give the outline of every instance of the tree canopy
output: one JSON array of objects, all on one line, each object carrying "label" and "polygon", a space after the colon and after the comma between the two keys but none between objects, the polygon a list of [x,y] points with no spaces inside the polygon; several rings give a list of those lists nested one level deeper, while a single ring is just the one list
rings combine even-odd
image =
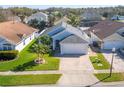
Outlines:
[{"label": "tree canopy", "polygon": [[28,24],[33,27],[40,30],[41,31],[46,28],[44,27],[47,27],[47,23],[44,21],[38,21],[37,19],[33,19],[29,21]]}]

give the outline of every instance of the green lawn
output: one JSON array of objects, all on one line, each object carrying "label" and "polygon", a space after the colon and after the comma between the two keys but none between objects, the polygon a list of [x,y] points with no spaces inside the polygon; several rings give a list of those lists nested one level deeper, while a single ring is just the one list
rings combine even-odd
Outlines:
[{"label": "green lawn", "polygon": [[58,70],[59,68],[59,59],[52,57],[48,56],[50,55],[45,55],[45,57],[44,57],[47,62],[46,64],[42,64],[38,65],[34,64],[33,60],[36,58],[36,54],[30,52],[29,49],[31,45],[36,41],[34,39],[30,44],[25,47],[19,54],[19,58],[15,60],[6,62],[0,62],[0,71],[4,71],[13,70],[17,71],[20,70],[18,71],[22,70],[20,71],[29,70]]},{"label": "green lawn", "polygon": [[[120,81],[124,81],[124,73],[112,73],[112,76],[104,80],[103,82],[111,82]],[[100,74],[95,74],[95,75],[99,80],[103,80],[102,79],[107,77],[108,75],[109,77],[109,73],[98,73]]]},{"label": "green lawn", "polygon": [[8,75],[0,76],[0,86],[12,86],[27,85],[33,85],[48,84],[54,84],[58,81],[61,76],[61,74],[43,74],[39,75]]},{"label": "green lawn", "polygon": [[97,56],[90,56],[90,59],[93,65],[94,69],[100,70],[105,69],[109,69],[110,68],[110,64],[109,63],[104,57],[102,54],[103,53],[97,53]]}]

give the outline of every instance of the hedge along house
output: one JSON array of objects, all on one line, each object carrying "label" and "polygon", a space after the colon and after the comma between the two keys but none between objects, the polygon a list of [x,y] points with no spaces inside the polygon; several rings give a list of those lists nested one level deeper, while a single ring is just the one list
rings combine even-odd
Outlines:
[{"label": "hedge along house", "polygon": [[74,27],[73,27],[70,25],[64,22],[60,22],[60,23],[53,27],[49,29],[49,33],[47,30],[47,34],[52,37],[53,43],[52,41],[53,45],[52,43],[53,47],[53,50],[60,50],[60,53],[63,54],[87,54],[88,50],[88,43],[89,45],[88,40],[88,36],[82,31]]},{"label": "hedge along house", "polygon": [[18,22],[9,21],[7,22],[0,23],[0,50],[16,50],[20,51],[35,38],[35,34],[38,30],[28,26],[22,23]]},{"label": "hedge along house", "polygon": [[111,21],[104,21],[100,22],[96,25],[85,31],[90,37],[90,43],[93,44],[95,43],[98,44],[99,47],[100,45],[101,49],[108,49],[117,48],[115,49],[123,48],[124,46],[124,23]]}]

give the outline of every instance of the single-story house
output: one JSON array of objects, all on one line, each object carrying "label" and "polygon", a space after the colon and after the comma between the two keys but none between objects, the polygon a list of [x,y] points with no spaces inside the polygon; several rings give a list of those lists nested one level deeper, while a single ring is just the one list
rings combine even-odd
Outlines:
[{"label": "single-story house", "polygon": [[124,16],[116,15],[115,15],[110,19],[113,20],[124,20]]},{"label": "single-story house", "polygon": [[98,12],[91,9],[87,9],[89,10],[85,10],[84,13],[81,14],[81,20],[87,20],[91,21],[96,20],[94,21],[102,20],[102,17]]},{"label": "single-story house", "polygon": [[0,50],[16,50],[20,51],[35,38],[35,34],[38,30],[28,26],[20,22],[19,22],[7,21],[9,22],[4,22],[0,23]]},{"label": "single-story house", "polygon": [[103,20],[102,17],[98,12],[91,9],[87,9],[89,10],[85,10],[84,13],[83,12],[80,16],[80,26],[90,27],[95,25],[96,24],[100,21]]},{"label": "single-story house", "polygon": [[24,21],[26,23],[27,23],[32,20],[35,19],[39,21],[39,22],[42,21],[48,22],[48,15],[42,12],[38,12],[34,14],[33,14],[30,16],[25,18]]},{"label": "single-story house", "polygon": [[8,16],[7,19],[9,21],[16,21],[21,22],[21,20],[19,16]]},{"label": "single-story house", "polygon": [[117,48],[115,49],[123,48],[124,46],[124,23],[111,21],[102,21],[100,22],[96,25],[92,27],[85,31],[88,35],[89,37],[90,35],[90,42],[91,44],[96,43],[102,48],[100,49],[108,49]]},{"label": "single-story house", "polygon": [[60,22],[60,23],[53,27],[48,30],[47,33],[50,37],[51,36],[53,42],[52,46],[53,44],[53,50],[60,50],[60,53],[63,54],[87,54],[88,50],[88,45],[89,45],[87,33],[86,35],[84,32],[77,28],[73,27],[70,25],[64,22]]}]

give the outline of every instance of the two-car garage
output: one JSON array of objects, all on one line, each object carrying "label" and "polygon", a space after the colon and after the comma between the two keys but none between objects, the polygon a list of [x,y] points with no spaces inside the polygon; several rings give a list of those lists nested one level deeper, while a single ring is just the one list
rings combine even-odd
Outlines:
[{"label": "two-car garage", "polygon": [[77,36],[73,35],[70,36],[66,38],[60,42],[60,48],[61,54],[87,54],[88,50],[88,42]]},{"label": "two-car garage", "polygon": [[87,44],[73,44],[69,43],[71,44],[61,44],[61,54],[87,54],[88,49],[87,46],[88,48]]}]

